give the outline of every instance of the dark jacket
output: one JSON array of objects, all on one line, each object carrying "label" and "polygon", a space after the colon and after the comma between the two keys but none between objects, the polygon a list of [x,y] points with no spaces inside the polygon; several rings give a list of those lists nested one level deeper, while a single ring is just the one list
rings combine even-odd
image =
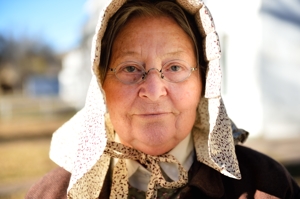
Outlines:
[{"label": "dark jacket", "polygon": [[[182,199],[186,199],[199,198],[203,199],[210,198],[231,199],[240,198],[252,198],[267,199],[271,198],[290,199],[300,199],[300,188],[283,166],[267,156],[248,148],[238,145],[236,148],[236,152],[242,176],[241,180],[232,179],[223,175],[217,171],[197,161],[194,162],[189,172],[189,183],[182,191],[180,197]],[[42,179],[32,186],[25,199],[58,199],[67,198],[66,195],[68,185],[71,174],[62,168],[57,168],[45,175]],[[110,192],[110,177],[107,175],[99,199],[108,199]]]}]

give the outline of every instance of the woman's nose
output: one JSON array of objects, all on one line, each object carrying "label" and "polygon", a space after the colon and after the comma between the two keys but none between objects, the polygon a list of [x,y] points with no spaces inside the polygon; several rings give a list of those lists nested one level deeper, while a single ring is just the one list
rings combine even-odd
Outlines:
[{"label": "woman's nose", "polygon": [[139,92],[139,96],[143,98],[147,98],[151,100],[152,101],[157,101],[160,97],[165,96],[166,96],[167,92],[166,87],[166,81],[165,81],[161,78],[161,74],[159,70],[155,68],[152,68],[148,70],[146,74],[145,79],[141,84],[141,86]]}]

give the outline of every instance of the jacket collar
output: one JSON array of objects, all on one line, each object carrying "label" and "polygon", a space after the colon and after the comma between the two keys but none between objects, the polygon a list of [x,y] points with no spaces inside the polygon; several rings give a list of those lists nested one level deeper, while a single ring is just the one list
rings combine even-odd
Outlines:
[{"label": "jacket collar", "polygon": [[222,178],[220,173],[206,165],[200,162],[198,162],[195,158],[195,160],[189,172],[189,179],[190,177],[189,186],[190,186],[194,187],[200,190],[208,196],[214,198],[219,198],[223,196],[224,194],[224,187],[222,182]]},{"label": "jacket collar", "polygon": [[[221,198],[224,194],[224,186],[223,186],[221,174],[208,166],[196,160],[196,157],[192,166],[190,169],[189,174],[189,182],[187,188],[183,189],[183,191],[189,192],[190,190],[189,188],[193,187],[199,190],[207,196],[213,198]],[[109,198],[110,193],[111,177],[111,172],[108,172],[106,176],[102,190],[99,199],[104,199]]]}]

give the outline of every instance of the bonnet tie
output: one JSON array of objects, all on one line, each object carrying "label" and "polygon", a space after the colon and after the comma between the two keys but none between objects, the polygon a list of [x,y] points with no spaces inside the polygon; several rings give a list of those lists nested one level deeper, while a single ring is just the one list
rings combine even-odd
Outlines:
[{"label": "bonnet tie", "polygon": [[[181,164],[177,161],[175,157],[169,154],[165,154],[156,156],[149,155],[137,150],[116,142],[108,141],[104,153],[112,157],[119,159],[113,170],[112,185],[111,191],[110,198],[127,198],[128,194],[128,174],[125,159],[129,159],[133,160],[138,161],[143,165],[145,165],[148,170],[150,170],[151,174],[150,180],[146,194],[146,199],[153,199],[157,198],[157,189],[161,188],[174,189],[179,188],[187,184],[188,177],[187,172]],[[165,179],[163,175],[160,167],[158,162],[174,163],[178,165],[179,174],[179,178],[177,181],[169,182]]]}]

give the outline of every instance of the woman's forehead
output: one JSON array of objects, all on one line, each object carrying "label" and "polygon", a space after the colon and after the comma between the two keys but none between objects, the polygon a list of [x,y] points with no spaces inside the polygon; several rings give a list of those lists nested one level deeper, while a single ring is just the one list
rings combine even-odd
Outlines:
[{"label": "woman's forehead", "polygon": [[121,30],[118,34],[113,44],[112,55],[112,59],[120,58],[145,56],[145,53],[153,53],[158,56],[167,57],[182,56],[187,53],[190,53],[194,51],[193,43],[191,39],[177,23],[172,19],[168,17],[137,17],[130,20]]}]

